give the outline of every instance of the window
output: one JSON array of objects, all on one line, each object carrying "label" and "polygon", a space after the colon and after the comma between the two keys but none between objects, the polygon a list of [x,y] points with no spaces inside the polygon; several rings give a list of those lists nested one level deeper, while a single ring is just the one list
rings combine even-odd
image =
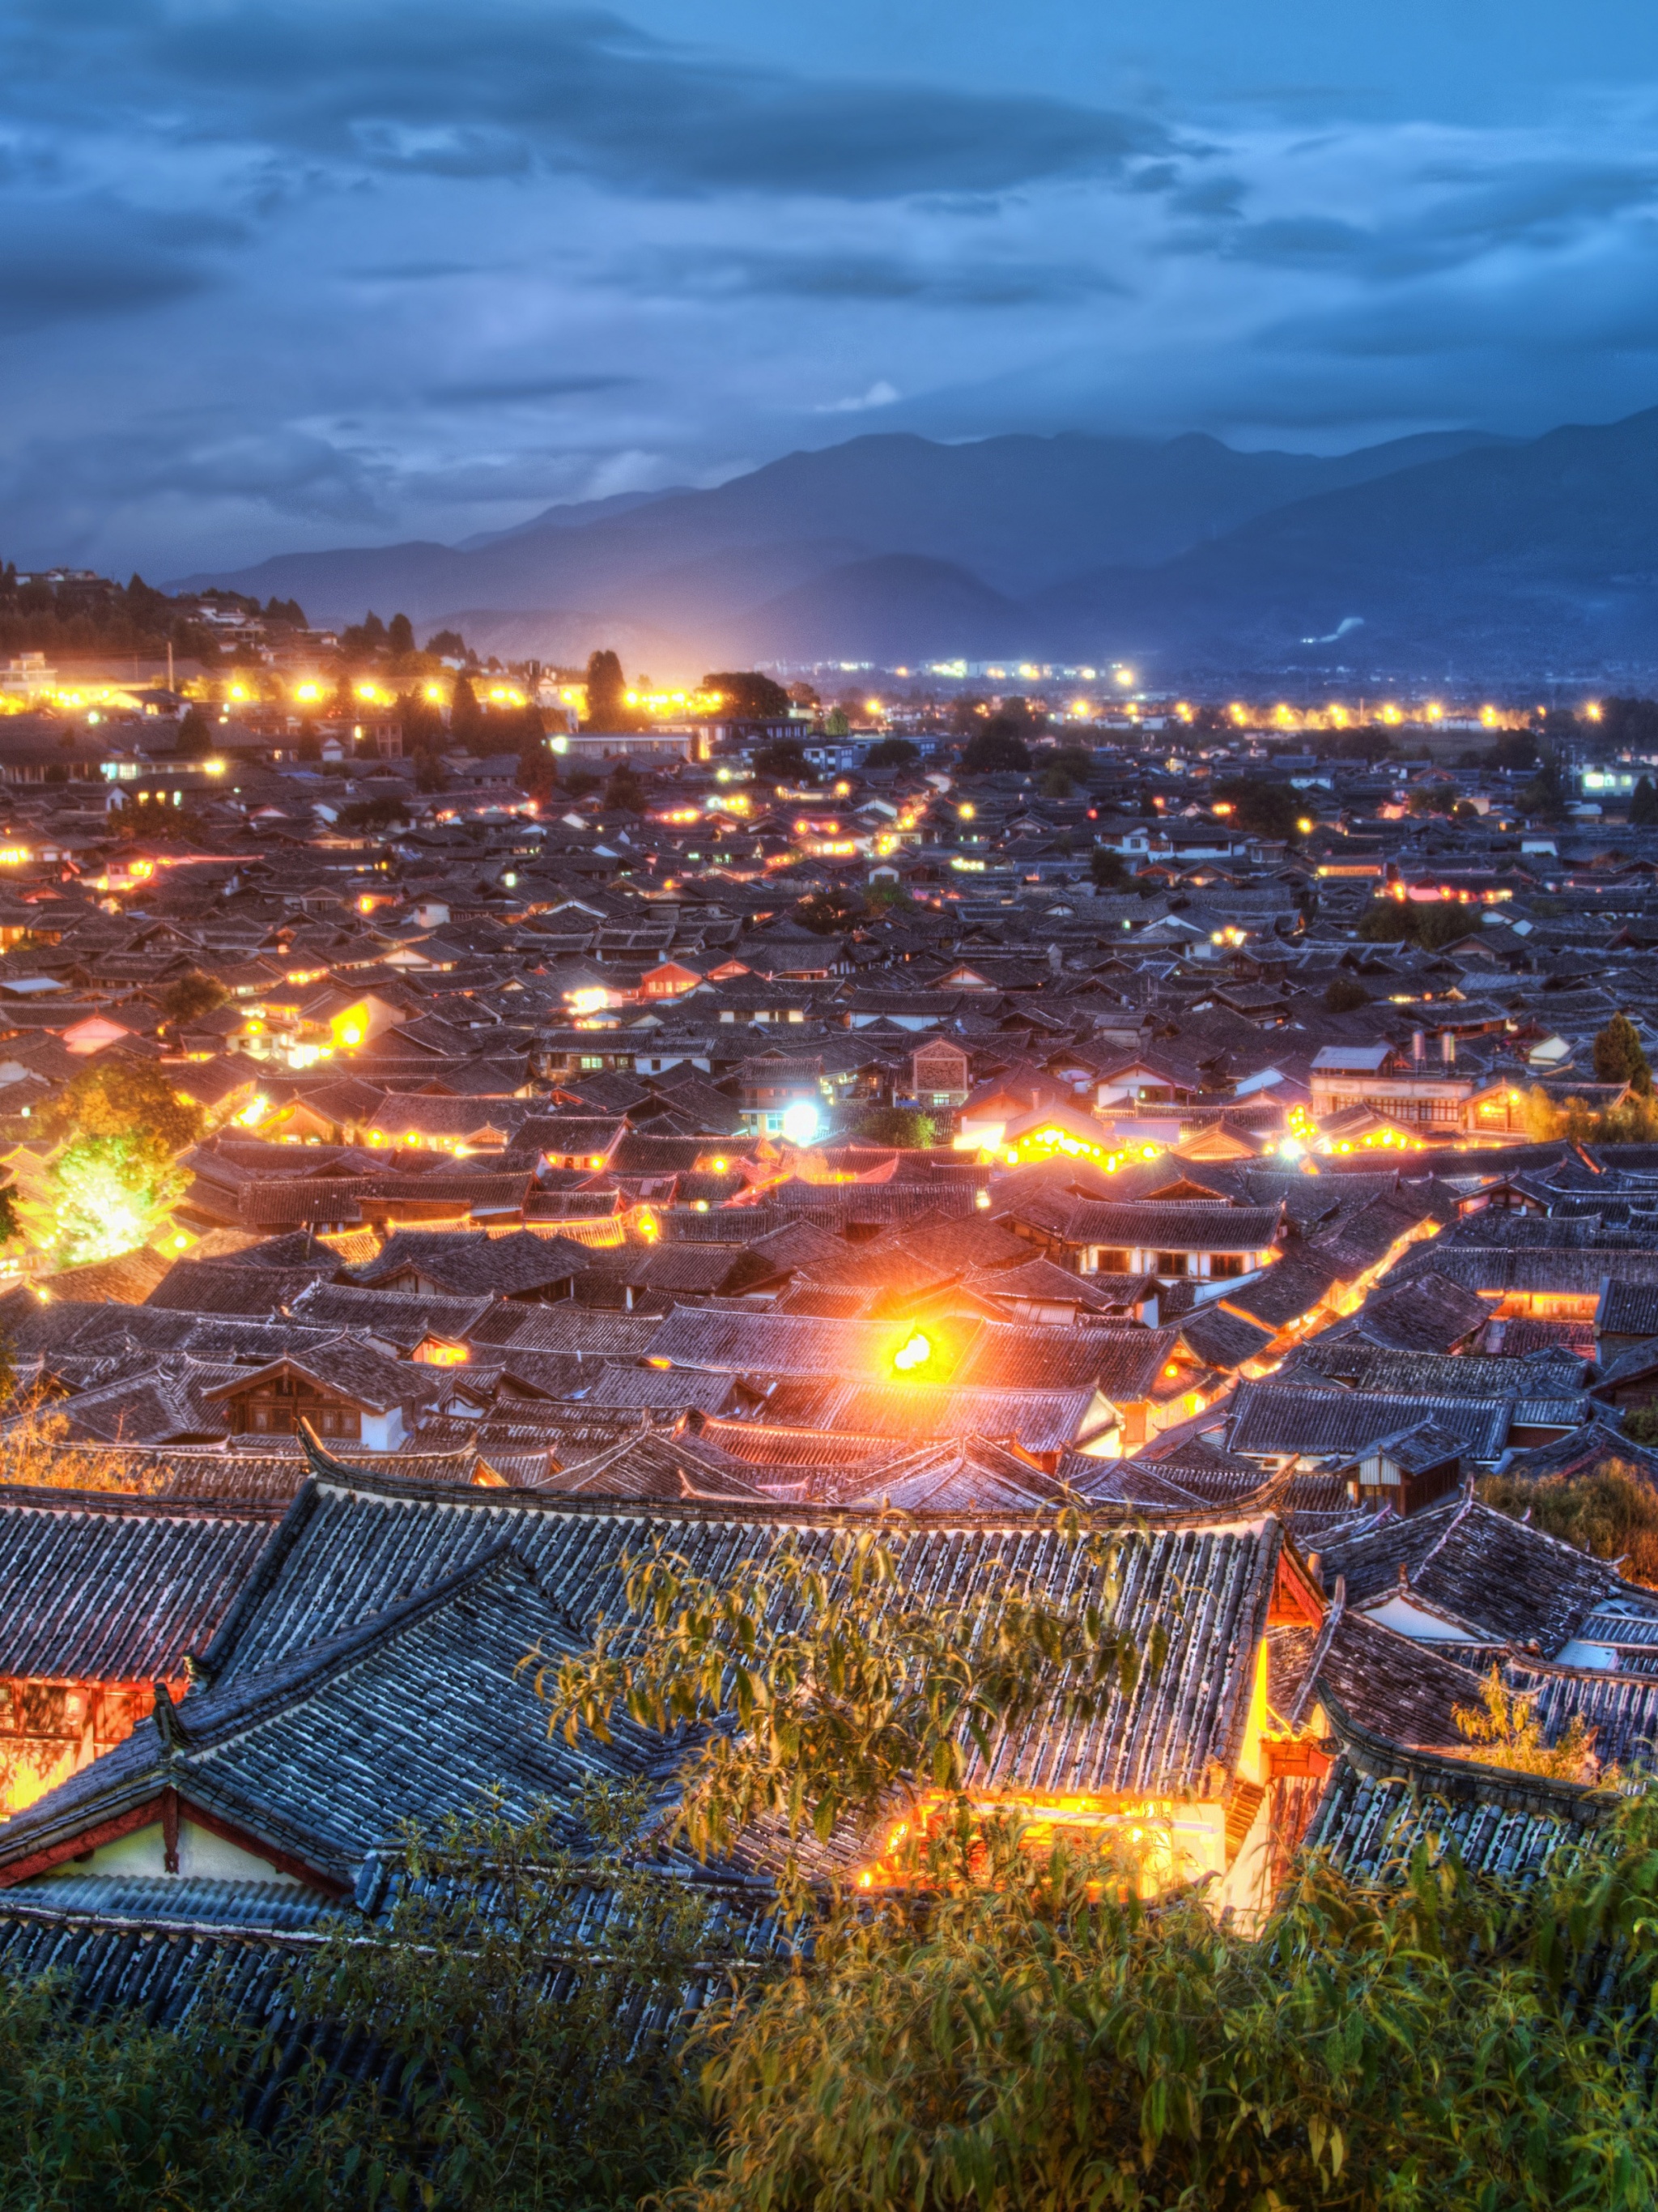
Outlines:
[{"label": "window", "polygon": [[1129,1254],[1127,1249],[1103,1248],[1096,1251],[1096,1267],[1098,1273],[1124,1274],[1130,1273]]},{"label": "window", "polygon": [[1245,1256],[1240,1254],[1213,1254],[1211,1258],[1210,1274],[1214,1279],[1235,1278],[1242,1275],[1246,1271]]},{"label": "window", "polygon": [[1187,1256],[1185,1253],[1163,1251],[1156,1254],[1154,1272],[1160,1276],[1183,1276],[1187,1271]]}]

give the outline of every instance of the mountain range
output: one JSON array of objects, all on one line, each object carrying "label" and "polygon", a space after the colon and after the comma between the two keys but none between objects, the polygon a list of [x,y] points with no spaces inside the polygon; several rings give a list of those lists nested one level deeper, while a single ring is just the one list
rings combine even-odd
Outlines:
[{"label": "mountain range", "polygon": [[478,650],[568,663],[606,643],[660,679],[720,665],[845,661],[888,668],[963,658],[1131,663],[1148,684],[1224,677],[1486,678],[1576,674],[1636,679],[1658,666],[1658,409],[1609,425],[1564,427],[1526,441],[1473,431],[1424,434],[1332,457],[1235,450],[1205,434],[1167,441],[1011,435],[948,446],[911,435],[873,435],[782,458],[710,490],[680,489],[553,507],[526,523],[455,546],[426,542],[277,556],[251,568],[179,578],[174,590],[220,586],[301,601],[315,623],[406,611],[422,629],[459,627]]}]

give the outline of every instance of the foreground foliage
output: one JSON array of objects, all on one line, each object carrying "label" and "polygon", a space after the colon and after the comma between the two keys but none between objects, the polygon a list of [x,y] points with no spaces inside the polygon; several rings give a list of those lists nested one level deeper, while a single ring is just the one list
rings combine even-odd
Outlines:
[{"label": "foreground foliage", "polygon": [[[604,1732],[615,1714],[684,1735],[684,1787],[662,1803],[638,1785],[515,1822],[493,1804],[396,1854],[389,1920],[340,1926],[292,1972],[286,2007],[256,2026],[202,2011],[176,2034],[77,2012],[64,1988],[0,1984],[0,2212],[1644,2212],[1658,2197],[1658,1787],[1589,1801],[1606,1823],[1527,1888],[1481,1878],[1423,1850],[1370,1887],[1313,1860],[1259,1936],[1216,1920],[1199,1890],[1157,1891],[1157,1841],[1102,1848],[1100,1830],[1026,1832],[967,1795],[975,1753],[1050,1702],[1089,1712],[1161,1656],[1130,1639],[1117,1608],[1113,1540],[1066,1523],[1091,1566],[1063,1604],[993,1571],[936,1600],[908,1587],[881,1532],[865,1529],[815,1555],[789,1543],[712,1583],[662,1549],[629,1563],[627,1617],[541,1675],[555,1727]],[[811,1887],[812,1847],[901,1806],[913,1812],[859,1885]],[[1469,1723],[1480,1749],[1504,1765],[1527,1752],[1528,1714],[1497,1684]],[[786,1873],[780,1903],[743,1878],[667,1856],[680,1843],[708,1859],[762,1835]]]},{"label": "foreground foliage", "polygon": [[1453,1717],[1463,1742],[1458,1755],[1479,1764],[1575,1782],[1591,1783],[1600,1778],[1600,1767],[1594,1755],[1595,1733],[1581,1714],[1574,1715],[1558,1742],[1549,1744],[1537,1711],[1537,1694],[1509,1691],[1497,1666],[1493,1665],[1483,1680],[1479,1704],[1454,1710]]},{"label": "foreground foliage", "polygon": [[[1484,1478],[1478,1486],[1481,1501],[1517,1518],[1528,1515],[1533,1526],[1601,1559],[1621,1560],[1630,1579],[1658,1589],[1658,1493],[1636,1473],[1632,1462],[1627,1473],[1610,1467],[1591,1475],[1528,1479],[1500,1475]],[[1625,1416],[1625,1431],[1637,1443],[1653,1442],[1640,1418],[1648,1409]]]},{"label": "foreground foliage", "polygon": [[[995,2208],[995,2212],[1277,2212],[1315,2206],[1360,2212],[1484,2212],[1578,2206],[1634,2212],[1658,2191],[1658,2121],[1631,2048],[1648,2026],[1655,1957],[1649,1923],[1658,1832],[1647,1806],[1628,1820],[1607,1858],[1527,1899],[1418,1856],[1397,1892],[1369,1894],[1315,1867],[1259,1942],[1219,1925],[1194,1898],[1140,1904],[1084,1857],[1034,1864],[1005,1836],[944,1875],[929,1912],[842,1913],[820,1944],[816,1963],[718,2030],[703,2079],[726,2134],[722,2154],[682,2192],[687,2212],[791,2212],[791,2208]],[[1615,1934],[1625,1939],[1632,2025],[1594,2023],[1576,2014],[1572,1977]]]},{"label": "foreground foliage", "polygon": [[822,1551],[788,1538],[711,1579],[662,1545],[623,1559],[628,1612],[616,1622],[598,1621],[591,1651],[535,1668],[535,1686],[550,1706],[549,1728],[574,1743],[584,1729],[605,1741],[617,1712],[653,1730],[695,1730],[664,1832],[703,1856],[728,1851],[762,1821],[782,1831],[784,1888],[799,1891],[808,1838],[823,1845],[839,1826],[865,1830],[899,1797],[914,1808],[923,1792],[960,1793],[974,1757],[988,1758],[995,1737],[1041,1712],[1056,1722],[1093,1719],[1166,1657],[1166,1629],[1154,1621],[1143,1649],[1117,1613],[1121,1537],[1092,1534],[1069,1512],[1055,1522],[1054,1540],[1074,1550],[1077,1565],[1058,1598],[993,1559],[966,1571],[945,1601],[906,1586],[901,1555],[878,1527],[836,1536]]},{"label": "foreground foliage", "polygon": [[544,1826],[459,1829],[422,1852],[398,1944],[339,1942],[302,1978],[301,2004],[326,2013],[335,2056],[368,2053],[370,2083],[342,2097],[302,2065],[275,2121],[249,2124],[270,2080],[270,2053],[219,2026],[174,2035],[75,2016],[59,1992],[0,1984],[0,2212],[162,2212],[162,2208],[298,2212],[393,2206],[455,2212],[603,2212],[650,2202],[685,2212],[1642,2212],[1658,2197],[1658,2128],[1651,2080],[1658,1810],[1631,1799],[1600,1845],[1526,1894],[1418,1854],[1389,1889],[1357,1887],[1315,1863],[1258,1941],[1217,1923],[1195,1896],[1138,1901],[1121,1863],[1063,1848],[1039,1856],[1010,1826],[945,1820],[912,1863],[919,1888],[831,1906],[811,1949],[746,1978],[730,1954],[720,1999],[691,2027],[675,2001],[720,1941],[707,1917],[635,1867],[630,1900],[582,1954],[572,1899],[591,1894]]}]

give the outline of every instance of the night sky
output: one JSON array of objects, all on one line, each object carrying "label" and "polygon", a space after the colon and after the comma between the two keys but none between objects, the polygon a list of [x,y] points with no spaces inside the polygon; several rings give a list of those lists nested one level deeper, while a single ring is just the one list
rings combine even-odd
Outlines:
[{"label": "night sky", "polygon": [[789,450],[884,428],[959,440],[1006,430],[1212,431],[1236,443],[1332,451],[1411,430],[1472,424],[1523,434],[1658,404],[1658,12],[1633,0],[641,0],[618,13],[495,0],[151,4],[151,0],[3,0],[0,43],[0,555],[167,575],[293,549],[504,528],[553,501],[723,478]]}]

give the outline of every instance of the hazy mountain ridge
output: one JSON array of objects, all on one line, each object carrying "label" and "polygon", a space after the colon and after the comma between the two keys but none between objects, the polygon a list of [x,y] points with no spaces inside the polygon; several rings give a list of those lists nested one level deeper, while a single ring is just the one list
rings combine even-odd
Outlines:
[{"label": "hazy mountain ridge", "polygon": [[[713,572],[702,595],[733,616],[746,610],[741,595],[722,586],[714,556],[776,546],[799,548],[823,540],[820,569],[896,553],[961,563],[1003,596],[1024,599],[1098,566],[1153,564],[1286,502],[1478,441],[1481,433],[1457,433],[1394,442],[1340,457],[1236,452],[1201,434],[1169,441],[1011,436],[950,447],[907,434],[869,435],[814,452],[791,454],[710,490],[667,493],[613,513],[616,501],[583,503],[587,520],[558,508],[465,550],[419,540],[393,546],[278,556],[242,571],[203,571],[178,580],[182,590],[218,583],[260,595],[297,596],[318,621],[355,620],[385,600],[429,622],[453,605],[609,605],[616,593],[629,600],[654,578],[701,562]],[[655,620],[655,610],[618,604],[616,611]]]},{"label": "hazy mountain ridge", "polygon": [[182,580],[299,598],[316,620],[404,609],[427,627],[463,609],[544,658],[567,659],[623,627],[687,673],[726,659],[871,661],[885,666],[949,658],[1131,659],[1154,680],[1209,668],[1469,668],[1561,662],[1658,665],[1658,409],[1606,426],[1569,426],[1523,443],[1457,432],[1399,441],[1335,458],[1235,451],[1202,434],[1169,441],[1017,436],[948,447],[909,435],[876,435],[785,458],[714,489],[586,503],[587,520],[556,509],[470,550],[428,544],[278,556],[250,570]]},{"label": "hazy mountain ridge", "polygon": [[[1497,665],[1658,667],[1658,409],[1606,426],[1566,426],[1526,444],[1468,451],[1343,490],[1292,503],[1146,573],[1119,567],[1077,579],[1036,600],[1032,613],[1072,643],[1094,637],[1094,652],[1127,651],[1183,667],[1436,665],[1474,672]],[[1363,627],[1327,643],[1341,624],[1357,618]]]}]

